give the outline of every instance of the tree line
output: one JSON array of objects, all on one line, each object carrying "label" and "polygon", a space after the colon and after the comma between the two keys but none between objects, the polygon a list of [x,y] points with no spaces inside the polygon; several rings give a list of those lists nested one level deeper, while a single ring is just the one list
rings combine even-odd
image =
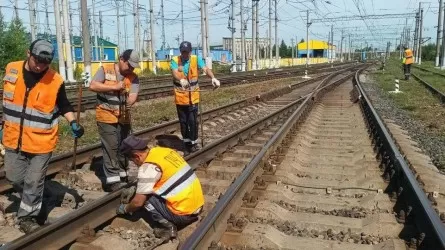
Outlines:
[{"label": "tree line", "polygon": [[14,61],[23,60],[26,56],[26,52],[30,44],[27,32],[26,32],[22,22],[19,18],[15,18],[8,24],[5,22],[3,14],[0,11],[0,75],[3,75],[6,65],[10,62]]}]

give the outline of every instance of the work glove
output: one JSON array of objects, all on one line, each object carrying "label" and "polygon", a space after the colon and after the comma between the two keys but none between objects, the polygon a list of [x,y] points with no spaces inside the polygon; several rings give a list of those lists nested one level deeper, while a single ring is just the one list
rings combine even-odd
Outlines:
[{"label": "work glove", "polygon": [[182,87],[184,89],[189,86],[189,82],[185,79],[181,79],[180,82],[180,84]]},{"label": "work glove", "polygon": [[131,187],[123,189],[122,193],[121,194],[121,202],[122,204],[126,204],[130,203],[135,194],[136,190],[136,188],[135,186],[131,186]]},{"label": "work glove", "polygon": [[82,136],[84,133],[84,129],[82,125],[78,124],[76,120],[72,120],[70,124],[73,136],[73,137],[78,138],[82,137]]},{"label": "work glove", "polygon": [[126,205],[125,204],[121,204],[117,207],[116,212],[116,214],[119,215],[126,215],[127,213],[126,209]]},{"label": "work glove", "polygon": [[220,86],[220,81],[215,78],[212,78],[212,84],[214,88],[219,88]]}]

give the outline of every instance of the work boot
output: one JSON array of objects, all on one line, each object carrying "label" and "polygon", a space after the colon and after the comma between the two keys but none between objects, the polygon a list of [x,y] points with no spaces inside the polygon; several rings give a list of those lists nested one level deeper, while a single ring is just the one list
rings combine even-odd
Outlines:
[{"label": "work boot", "polygon": [[163,222],[159,222],[159,223],[161,227],[157,228],[154,229],[154,235],[158,238],[162,239],[164,244],[165,243],[167,242],[171,239],[173,239],[177,238],[177,230],[176,226],[172,223],[166,220],[163,220]]},{"label": "work boot", "polygon": [[198,145],[200,144],[194,144],[191,146],[191,150],[190,150],[192,153],[200,150],[202,148]]},{"label": "work boot", "polygon": [[20,229],[21,230],[26,234],[30,233],[34,231],[40,227],[40,225],[36,222],[35,218],[31,217],[23,217],[20,221],[19,225]]},{"label": "work boot", "polygon": [[108,184],[107,187],[107,191],[109,192],[113,192],[122,188],[127,185],[126,183],[122,182],[115,182],[117,183]]}]

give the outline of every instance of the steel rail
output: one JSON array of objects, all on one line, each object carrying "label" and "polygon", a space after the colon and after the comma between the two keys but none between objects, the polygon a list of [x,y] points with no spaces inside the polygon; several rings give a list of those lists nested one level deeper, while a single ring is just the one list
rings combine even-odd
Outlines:
[{"label": "steel rail", "polygon": [[[13,250],[14,249],[60,249],[71,243],[80,237],[85,228],[93,229],[116,217],[115,210],[120,201],[120,197],[122,190],[118,190],[103,197],[88,203],[84,206],[60,218],[53,223],[43,226],[34,232],[19,238],[2,246],[0,250],[5,249]],[[301,110],[300,106],[301,102],[307,102],[313,94],[313,92],[281,108],[277,111],[251,124],[247,125],[240,129],[221,139],[206,146],[199,151],[184,158],[195,168],[203,164],[216,155],[237,144],[256,132],[263,127],[268,126],[272,123],[295,111]],[[339,74],[343,71],[333,73]]]},{"label": "steel rail", "polygon": [[[262,171],[260,167],[271,153],[275,150],[286,135],[297,123],[300,117],[308,113],[318,97],[323,94],[331,88],[338,85],[354,75],[351,74],[343,78],[329,84],[325,85],[329,80],[325,80],[317,86],[316,90],[301,99],[302,102],[282,126],[272,137],[261,150],[245,167],[240,175],[226,191],[218,201],[214,207],[201,222],[193,233],[181,245],[179,249],[205,249],[209,247],[212,241],[218,241],[221,234],[225,231],[226,223],[230,215],[230,207],[234,203],[238,203],[240,198],[244,195],[243,191],[247,190],[248,185],[252,186],[251,182],[247,181],[253,179],[257,176],[259,176]],[[333,78],[332,74],[329,78]]]},{"label": "steel rail", "polygon": [[[415,74],[413,73],[410,74],[414,77],[414,78],[428,89],[435,97],[439,99],[439,100],[443,105],[445,102],[445,94],[440,91],[427,82],[426,81]],[[440,75],[442,74],[437,74]]]},{"label": "steel rail", "polygon": [[406,212],[406,223],[410,224],[415,223],[418,232],[417,239],[418,249],[445,249],[445,227],[439,216],[432,206],[424,191],[419,185],[412,171],[399,150],[382,120],[373,106],[371,101],[361,85],[359,77],[360,72],[357,72],[354,81],[358,89],[359,99],[360,105],[365,115],[365,119],[373,139],[376,151],[379,152],[382,165],[386,165],[384,172],[385,178],[389,183],[388,192],[392,191],[397,193],[397,203],[395,207]]}]

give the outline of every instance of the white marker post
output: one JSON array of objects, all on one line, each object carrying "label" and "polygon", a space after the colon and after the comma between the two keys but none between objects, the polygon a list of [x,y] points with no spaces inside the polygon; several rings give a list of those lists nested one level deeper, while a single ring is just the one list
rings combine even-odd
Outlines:
[{"label": "white marker post", "polygon": [[399,79],[396,79],[395,82],[395,90],[393,91],[389,91],[389,93],[397,93],[395,94],[400,93],[401,93],[403,92],[399,90]]}]

